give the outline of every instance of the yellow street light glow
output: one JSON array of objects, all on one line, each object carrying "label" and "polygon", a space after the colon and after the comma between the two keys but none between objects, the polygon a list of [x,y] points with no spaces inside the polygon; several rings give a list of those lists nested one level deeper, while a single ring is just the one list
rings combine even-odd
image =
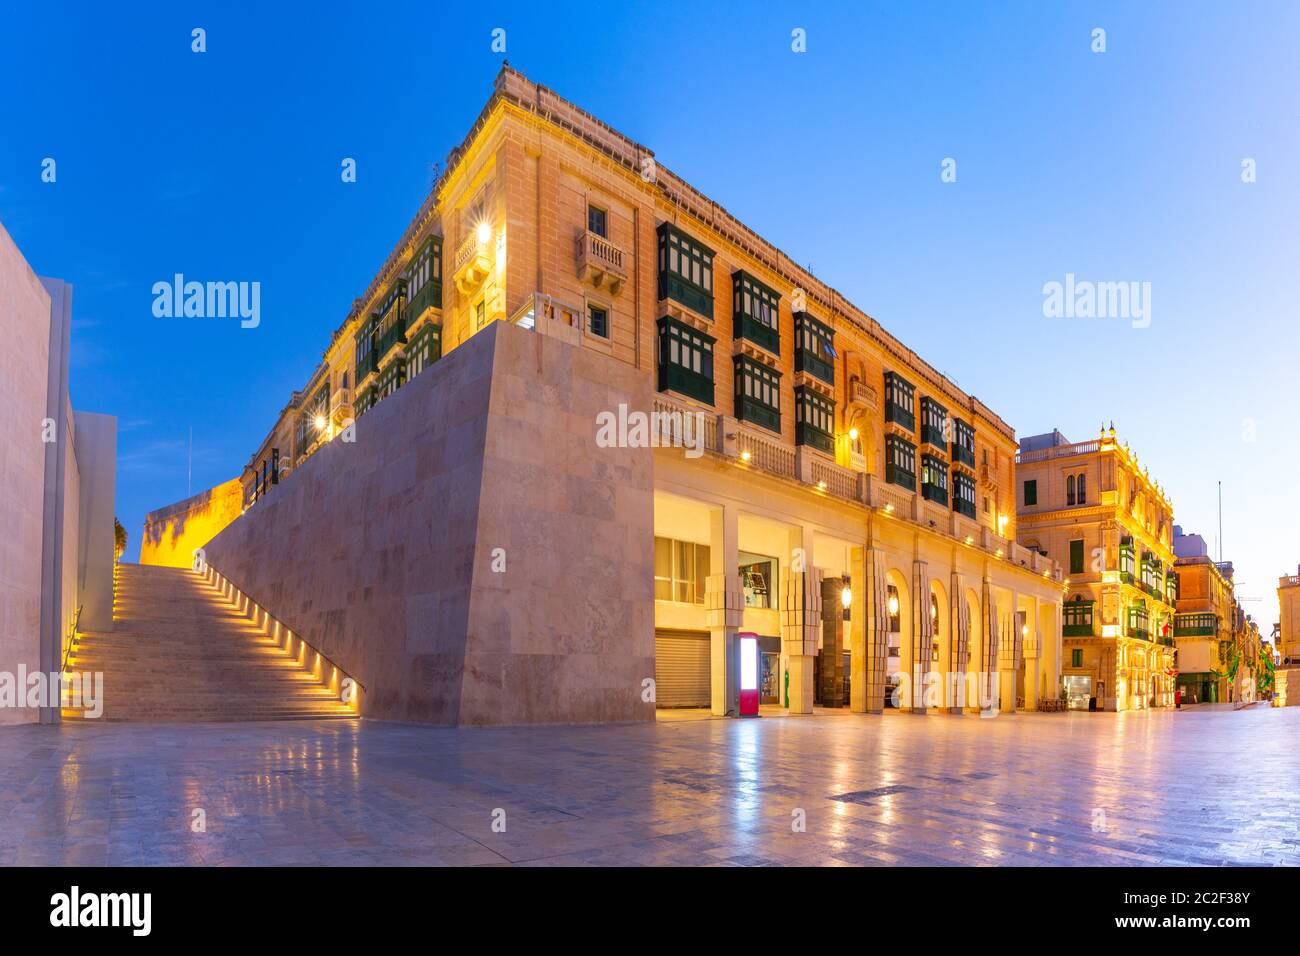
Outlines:
[{"label": "yellow street light glow", "polygon": [[859,437],[859,432],[857,428],[851,428],[849,431],[849,436],[852,441],[857,441]]},{"label": "yellow street light glow", "polygon": [[820,491],[825,491],[827,486],[825,481],[823,480],[818,482],[817,486]]},{"label": "yellow street light glow", "polygon": [[752,456],[751,452],[747,449],[742,451],[741,456],[741,460],[745,462],[749,462]]},{"label": "yellow street light glow", "polygon": [[886,513],[892,513],[894,510],[894,506],[891,502],[885,505],[885,509]]},{"label": "yellow street light glow", "polygon": [[891,594],[888,599],[888,610],[890,615],[892,616],[897,614],[899,610],[899,602],[897,596],[893,594]]},{"label": "yellow street light glow", "polygon": [[842,589],[840,597],[842,606],[844,608],[850,608],[852,601],[852,592],[850,587],[846,585]]},{"label": "yellow street light glow", "polygon": [[314,424],[317,430],[323,430],[326,426],[326,418],[322,415],[317,415],[314,420]]},{"label": "yellow street light glow", "polygon": [[492,230],[490,224],[485,221],[477,225],[476,233],[476,237],[479,244],[484,244],[488,243],[492,235]]}]

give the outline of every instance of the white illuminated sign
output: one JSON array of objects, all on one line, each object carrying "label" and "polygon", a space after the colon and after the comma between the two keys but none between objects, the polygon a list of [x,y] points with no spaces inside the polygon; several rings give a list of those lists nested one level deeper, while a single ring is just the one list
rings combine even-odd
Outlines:
[{"label": "white illuminated sign", "polygon": [[753,637],[741,637],[740,642],[740,690],[756,690],[758,686],[758,654],[757,639]]}]

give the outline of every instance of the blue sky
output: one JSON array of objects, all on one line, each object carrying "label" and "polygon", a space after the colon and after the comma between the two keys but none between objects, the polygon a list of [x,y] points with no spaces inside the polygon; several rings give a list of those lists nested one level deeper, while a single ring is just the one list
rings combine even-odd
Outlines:
[{"label": "blue sky", "polygon": [[[1266,635],[1276,617],[1275,578],[1300,563],[1296,513],[1295,334],[1300,189],[1296,185],[1299,4],[688,4],[593,10],[591,4],[450,5],[134,4],[135,8],[4,4],[0,67],[0,218],[35,269],[75,284],[72,395],[77,407],[120,417],[119,512],[137,554],[143,513],[186,495],[188,434],[194,428],[193,489],[235,476],[403,231],[433,181],[431,168],[461,139],[488,96],[503,55],[491,51],[491,30],[503,27],[510,63],[655,150],[658,158],[868,311],[916,351],[1028,435],[1056,427],[1080,441],[1111,419],[1173,496],[1177,521],[1215,541],[1216,483],[1223,480],[1225,552]],[[197,279],[260,281],[262,325],[246,331],[230,320],[154,318],[150,287],[178,271]],[[1042,286],[1070,273],[1087,280],[1151,282],[1151,322],[1044,318]],[[357,158],[358,182],[340,182],[341,158]],[[207,53],[190,52],[192,28],[207,29]],[[792,29],[806,29],[807,53],[791,52]],[[57,182],[41,183],[43,158],[56,159]],[[941,183],[940,164],[954,158],[958,181]],[[1095,27],[1106,29],[1106,53],[1090,50]],[[1245,158],[1256,161],[1257,182],[1240,181]]]}]

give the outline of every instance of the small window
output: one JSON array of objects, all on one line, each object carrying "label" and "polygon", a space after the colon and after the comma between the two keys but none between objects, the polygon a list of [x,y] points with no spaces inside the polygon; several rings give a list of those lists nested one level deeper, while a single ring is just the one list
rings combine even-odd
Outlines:
[{"label": "small window", "polygon": [[660,537],[656,537],[654,542],[655,550],[655,599],[682,603],[703,604],[705,596],[705,582],[710,566],[709,546]]},{"label": "small window", "polygon": [[481,329],[485,324],[485,300],[480,300],[475,307],[475,330]]},{"label": "small window", "polygon": [[608,311],[604,307],[588,304],[588,329],[590,333],[605,338],[609,338]]},{"label": "small window", "polygon": [[1071,668],[1083,668],[1083,649],[1077,648],[1071,650]]},{"label": "small window", "polygon": [[1037,493],[1036,480],[1024,480],[1023,494],[1024,504],[1027,506],[1036,505],[1037,501]]},{"label": "small window", "polygon": [[588,231],[603,238],[607,238],[607,215],[606,211],[593,205],[588,205]]},{"label": "small window", "polygon": [[776,558],[743,552],[739,552],[738,556],[740,561],[739,569],[745,606],[768,609],[776,607],[777,562]]},{"label": "small window", "polygon": [[1087,503],[1086,478],[1086,474],[1079,474],[1077,481],[1077,505],[1083,505]]},{"label": "small window", "polygon": [[1070,574],[1081,574],[1084,570],[1084,541],[1080,539],[1070,541]]},{"label": "small window", "polygon": [[1074,476],[1071,475],[1066,477],[1066,502],[1067,506],[1073,506],[1076,502],[1076,485]]}]

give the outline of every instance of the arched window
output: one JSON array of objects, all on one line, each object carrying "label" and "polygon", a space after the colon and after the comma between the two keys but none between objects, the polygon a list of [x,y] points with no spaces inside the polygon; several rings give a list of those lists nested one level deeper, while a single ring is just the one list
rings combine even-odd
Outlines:
[{"label": "arched window", "polygon": [[1081,473],[1078,477],[1077,490],[1077,502],[1080,506],[1086,504],[1086,475]]},{"label": "arched window", "polygon": [[1073,506],[1076,501],[1075,478],[1072,474],[1066,480],[1067,506]]}]

